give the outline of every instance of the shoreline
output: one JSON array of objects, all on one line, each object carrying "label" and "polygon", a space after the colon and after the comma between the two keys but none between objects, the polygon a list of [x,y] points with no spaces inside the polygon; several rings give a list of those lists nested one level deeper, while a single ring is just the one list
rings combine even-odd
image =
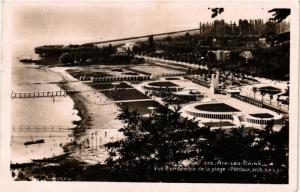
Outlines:
[{"label": "shoreline", "polygon": [[[90,118],[91,118],[89,114],[88,115],[88,111],[87,107],[82,100],[84,99],[78,94],[69,94],[68,96],[72,99],[74,103],[73,108],[78,111],[77,115],[81,118],[79,121],[74,121],[73,124],[76,125],[77,125],[77,128],[75,129],[85,129],[86,124],[90,123]],[[64,90],[66,90],[64,91],[70,90],[71,87],[69,85],[60,83],[57,85]]]},{"label": "shoreline", "polygon": [[[77,121],[72,121],[72,125],[76,125],[72,133],[73,140],[60,147],[63,149],[63,153],[53,157],[46,157],[39,159],[34,159],[30,162],[20,162],[10,163],[10,170],[12,174],[12,178],[15,180],[20,180],[24,176],[29,173],[29,175],[35,175],[35,178],[41,177],[39,173],[31,173],[30,174],[31,170],[40,169],[46,169],[50,166],[65,166],[71,163],[75,167],[79,167],[80,169],[83,165],[85,166],[89,164],[83,161],[79,161],[76,156],[72,156],[72,153],[75,153],[78,146],[77,140],[83,135],[86,130],[86,125],[90,124],[91,118],[88,112],[88,107],[84,103],[84,98],[79,94],[69,94],[68,96],[72,99],[73,103],[73,109],[78,110],[77,115],[81,119]],[[63,83],[65,79],[63,75],[51,70],[46,72],[55,73],[61,76],[63,80],[59,83],[57,83],[57,86],[64,90],[68,90],[73,88],[67,84]],[[44,174],[42,177],[49,178],[45,180],[51,180],[51,175],[50,177]],[[30,178],[26,178],[30,180]]]},{"label": "shoreline", "polygon": [[[82,100],[81,96],[77,94],[71,94],[67,95],[73,100],[73,109],[77,110],[78,111],[77,115],[81,118],[80,119],[79,121],[73,121],[72,123],[77,126],[73,130],[72,134],[75,140],[61,147],[64,149],[64,154],[67,155],[68,158],[72,158],[67,154],[73,153],[71,152],[74,151],[77,145],[76,140],[77,140],[82,136],[86,129],[86,124],[91,121],[90,120],[91,117],[89,116],[87,111],[88,111],[87,107]],[[58,86],[64,90],[68,90],[69,85],[59,83]]]},{"label": "shoreline", "polygon": [[[69,130],[41,131],[36,132],[31,130],[27,132],[22,131],[12,132],[11,145],[11,154],[10,163],[13,164],[35,162],[33,161],[40,160],[49,159],[62,156],[69,152],[64,147],[74,140],[73,130],[81,121],[84,117],[79,112],[79,108],[75,110],[75,103],[73,98],[69,97],[58,97],[54,99],[50,98],[41,98],[25,100],[19,100],[12,103],[13,108],[16,112],[15,116],[12,120],[12,124],[20,125],[37,126],[43,127],[44,126],[60,127],[60,129],[67,129]],[[62,87],[58,83],[64,79],[59,74],[38,65],[29,66],[22,63],[17,63],[13,66],[13,70],[19,72],[18,75],[25,72],[23,84],[18,85],[19,79],[14,79],[15,89],[26,92],[37,91],[52,91],[58,90]],[[39,140],[37,139],[44,140],[42,144],[28,146],[24,145],[25,142],[35,140]],[[28,78],[28,73],[31,76],[36,76],[36,79]],[[21,116],[24,114],[24,118],[18,118]],[[48,117],[49,113],[54,113]]]},{"label": "shoreline", "polygon": [[110,100],[106,96],[88,85],[74,78],[66,71],[68,68],[55,67],[50,70],[60,75],[63,80],[57,85],[67,91],[74,91],[80,93],[74,93],[68,94],[74,103],[74,108],[78,111],[78,115],[82,119],[72,124],[78,125],[73,132],[74,141],[66,145],[64,148],[71,158],[89,164],[103,163],[107,157],[107,152],[103,146],[105,143],[113,141],[121,137],[118,131],[123,125],[121,121],[116,119],[119,108],[120,107],[113,103],[106,103]]}]

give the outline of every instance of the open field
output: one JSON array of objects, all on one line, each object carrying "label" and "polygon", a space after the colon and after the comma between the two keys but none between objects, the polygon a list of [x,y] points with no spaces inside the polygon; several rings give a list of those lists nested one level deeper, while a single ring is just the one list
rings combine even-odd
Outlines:
[{"label": "open field", "polygon": [[[114,84],[113,86],[112,83],[88,83],[86,84],[96,89],[97,90],[110,89],[114,88]],[[131,86],[123,82],[122,82],[118,85],[116,85],[116,88],[131,88]]]},{"label": "open field", "polygon": [[136,70],[134,71],[139,71],[148,73],[154,75],[160,75],[166,73],[176,73],[183,72],[181,71],[170,69],[164,67],[156,66],[144,65],[140,65],[138,66],[134,66],[130,68]]},{"label": "open field", "polygon": [[67,72],[75,78],[78,79],[82,76],[91,77],[110,77],[115,76],[113,77],[130,76],[146,75],[142,72],[141,72],[129,69],[128,67],[117,67],[117,68],[114,66],[100,66],[96,67],[80,67],[73,69],[67,69]]},{"label": "open field", "polygon": [[134,89],[121,89],[119,90],[111,90],[101,91],[101,93],[102,93],[109,98],[116,101],[125,100],[132,100],[145,99],[149,99],[149,97],[148,97],[142,93]]},{"label": "open field", "polygon": [[159,86],[164,87],[178,87],[178,85],[174,83],[166,81],[161,81],[157,82],[153,82],[148,84],[151,86],[154,86],[161,87]]},{"label": "open field", "polygon": [[104,72],[98,72],[90,71],[75,69],[68,69],[67,72],[75,78],[78,79],[83,76],[92,77],[105,77],[112,76]]},{"label": "open field", "polygon": [[133,76],[144,75],[144,73],[137,71],[133,71],[129,69],[131,68],[127,67],[117,67],[119,68],[111,67],[105,67],[101,68],[101,70],[102,71],[112,76],[120,77],[121,76]]}]

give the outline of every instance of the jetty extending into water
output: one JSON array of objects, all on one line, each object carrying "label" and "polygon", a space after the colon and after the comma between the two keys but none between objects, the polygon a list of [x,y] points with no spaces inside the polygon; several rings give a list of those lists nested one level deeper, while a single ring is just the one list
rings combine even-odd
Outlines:
[{"label": "jetty extending into water", "polygon": [[44,97],[48,97],[63,96],[67,96],[67,91],[61,90],[59,91],[55,91],[39,92],[12,92],[11,94],[11,98],[31,98]]},{"label": "jetty extending into water", "polygon": [[73,124],[73,126],[69,126],[63,125],[59,126],[39,125],[12,125],[12,131],[15,132],[69,132],[73,130],[75,128]]}]

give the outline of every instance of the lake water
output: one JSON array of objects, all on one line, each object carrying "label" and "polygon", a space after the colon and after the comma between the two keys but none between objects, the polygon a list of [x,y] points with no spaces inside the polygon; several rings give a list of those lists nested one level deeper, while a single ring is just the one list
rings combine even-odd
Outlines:
[{"label": "lake water", "polygon": [[[57,97],[53,98],[49,97],[39,98],[34,98],[12,99],[12,127],[28,127],[32,128],[48,126],[60,127],[65,126],[69,128],[74,126],[73,121],[77,121],[81,118],[77,115],[78,111],[74,109],[74,103],[72,99],[68,97]],[[20,131],[12,130],[11,147],[11,161],[14,163],[18,163],[29,162],[34,159],[38,159],[55,156],[63,153],[63,145],[73,140],[72,133],[70,130],[65,130],[58,132],[49,131],[43,132],[37,132],[32,130],[28,131]],[[57,74],[49,71],[36,65],[30,64],[26,64],[19,62],[17,57],[30,56],[34,58],[37,57],[34,53],[31,45],[21,45],[14,47],[12,62],[12,91],[17,92],[57,91],[61,90],[57,84],[49,84],[49,82],[57,82],[63,79]],[[44,139],[44,143],[24,146],[24,143],[30,141],[34,141]]]}]

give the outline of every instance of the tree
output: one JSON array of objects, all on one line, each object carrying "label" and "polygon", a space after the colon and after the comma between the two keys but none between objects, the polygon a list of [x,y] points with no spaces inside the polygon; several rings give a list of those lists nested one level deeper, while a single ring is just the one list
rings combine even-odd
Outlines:
[{"label": "tree", "polygon": [[261,102],[263,103],[263,99],[266,93],[262,91],[261,92],[262,98]]},{"label": "tree", "polygon": [[257,89],[257,87],[253,87],[252,90],[252,91],[254,95],[254,100],[256,95]]},{"label": "tree", "polygon": [[164,40],[170,43],[173,41],[171,40],[173,40],[171,36],[167,36]]},{"label": "tree", "polygon": [[120,141],[113,142],[106,145],[108,149],[110,156],[107,160],[108,164],[116,168],[139,170],[143,170],[157,166],[163,167],[178,165],[190,155],[185,152],[189,149],[186,147],[194,141],[199,140],[201,135],[198,133],[202,130],[198,127],[198,123],[190,120],[180,118],[179,108],[174,111],[169,110],[168,106],[158,107],[156,112],[148,118],[144,118],[135,111],[131,112],[126,108],[124,108],[118,118],[126,124],[120,131],[123,133],[125,138]]},{"label": "tree", "polygon": [[267,12],[272,13],[273,11],[273,18],[269,19],[272,21],[276,21],[275,22],[279,23],[283,21],[285,19],[291,14],[291,10],[286,8],[275,8],[270,10]]},{"label": "tree", "polygon": [[270,101],[270,106],[272,102],[272,100],[274,96],[272,93],[269,93]]},{"label": "tree", "polygon": [[191,36],[188,32],[186,33],[185,33],[184,37],[185,41],[190,42],[191,40]]},{"label": "tree", "polygon": [[[288,147],[288,136],[286,128],[277,133],[272,129],[274,122],[270,122],[265,129],[267,131],[248,131],[242,126],[238,129],[227,130],[219,129],[212,130],[208,127],[199,127],[198,122],[181,117],[178,108],[174,111],[169,110],[167,106],[158,107],[156,112],[147,117],[143,117],[135,111],[130,111],[124,107],[118,117],[125,124],[121,131],[125,137],[121,140],[106,144],[109,154],[109,158],[105,161],[111,170],[125,170],[135,176],[140,175],[151,175],[153,169],[158,167],[163,169],[177,167],[187,163],[191,166],[202,166],[204,162],[211,162],[220,160],[226,162],[242,162],[243,160],[252,161],[261,161],[267,168],[270,163],[280,167],[288,165],[287,151]],[[261,182],[261,180],[268,180],[274,173],[263,175],[259,178],[250,173],[248,177]],[[287,178],[287,169],[284,168],[284,178]],[[226,173],[225,178],[229,177],[231,173]]]},{"label": "tree", "polygon": [[289,136],[289,122],[285,120],[283,127],[277,132],[272,129],[274,122],[271,121],[266,127],[266,131],[261,134],[261,138],[262,136],[267,144],[268,142],[268,153],[266,153],[266,157],[270,163],[272,163],[277,166],[286,167],[284,168],[288,170],[288,156]]},{"label": "tree", "polygon": [[251,51],[243,51],[240,55],[241,57],[245,59],[245,63],[248,63],[249,60],[253,59],[253,55]]},{"label": "tree", "polygon": [[216,59],[216,54],[214,52],[210,51],[211,52],[207,52],[206,57],[207,57],[209,61],[215,61]]},{"label": "tree", "polygon": [[277,105],[279,109],[280,107],[280,95],[278,95],[277,98]]},{"label": "tree", "polygon": [[154,47],[154,39],[152,35],[148,37],[148,46],[151,51]]},{"label": "tree", "polygon": [[[272,9],[267,12],[272,13],[273,13],[273,18],[268,19],[271,21],[275,21],[275,22],[279,23],[286,19],[291,13],[291,9],[285,8],[276,8]],[[213,18],[223,13],[224,12],[224,8],[209,8],[207,9],[211,9],[212,13],[211,18]]]}]

